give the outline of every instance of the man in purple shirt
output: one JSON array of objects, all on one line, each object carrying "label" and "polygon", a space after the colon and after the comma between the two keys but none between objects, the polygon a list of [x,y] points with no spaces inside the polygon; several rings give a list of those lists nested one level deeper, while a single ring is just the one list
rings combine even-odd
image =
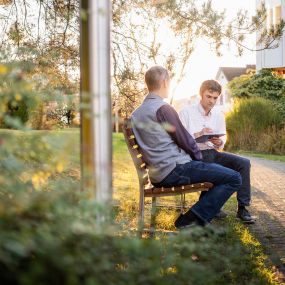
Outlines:
[{"label": "man in purple shirt", "polygon": [[150,179],[153,185],[159,187],[167,187],[204,182],[211,182],[215,186],[211,189],[184,214],[179,216],[175,223],[176,228],[182,228],[194,225],[205,225],[210,222],[229,198],[241,185],[241,178],[239,173],[233,170],[214,163],[210,164],[202,162],[202,155],[194,139],[187,131],[182,124],[176,111],[170,105],[162,100],[169,96],[170,79],[168,71],[164,68],[160,66],[154,66],[147,71],[145,75],[145,80],[149,93],[146,97],[143,102],[132,114],[131,119],[134,133],[139,144],[145,161],[149,169],[149,173]]}]

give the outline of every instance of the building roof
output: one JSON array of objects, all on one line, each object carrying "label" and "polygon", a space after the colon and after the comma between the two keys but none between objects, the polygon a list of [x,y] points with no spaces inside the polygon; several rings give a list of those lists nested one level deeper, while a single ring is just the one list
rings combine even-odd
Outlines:
[{"label": "building roof", "polygon": [[256,65],[246,65],[246,67],[220,67],[217,73],[216,78],[217,79],[218,79],[221,73],[222,71],[228,81],[231,81],[233,78],[238,77],[246,73],[248,69],[256,69]]}]

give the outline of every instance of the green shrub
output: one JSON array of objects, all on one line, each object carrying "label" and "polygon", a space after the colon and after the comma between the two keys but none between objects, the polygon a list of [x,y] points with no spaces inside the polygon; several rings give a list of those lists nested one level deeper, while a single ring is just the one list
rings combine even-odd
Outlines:
[{"label": "green shrub", "polygon": [[[159,235],[154,239],[139,239],[127,228],[112,224],[105,226],[98,224],[98,214],[102,215],[102,211],[90,198],[90,193],[79,191],[79,184],[66,177],[58,178],[57,163],[62,158],[77,161],[74,154],[79,146],[79,132],[76,131],[77,141],[66,131],[29,131],[1,130],[0,153],[0,234],[0,284],[58,284],[62,285],[85,284],[163,284],[168,285],[203,284],[249,284],[253,285],[272,284],[272,277],[265,268],[264,260],[250,248],[243,246],[233,227],[229,227],[225,230],[209,228],[198,228],[170,236]],[[119,219],[133,219],[137,213],[137,205],[133,200],[127,205],[120,205],[120,210],[126,214],[116,213]],[[166,215],[171,216],[169,209],[165,209],[163,213],[159,213],[158,221],[162,226]],[[118,161],[124,148],[127,155],[126,145],[121,143],[116,149]],[[65,140],[71,144],[71,148],[66,147]],[[126,192],[120,197],[125,197]]]},{"label": "green shrub", "polygon": [[285,154],[285,129],[284,127],[280,129],[276,128],[277,127],[272,127],[267,130],[267,132],[261,135],[256,151],[260,152],[268,153],[272,154],[283,155]]},{"label": "green shrub", "polygon": [[228,87],[233,97],[238,98],[248,98],[257,97],[272,100],[272,101],[280,99],[283,95],[285,91],[285,80],[281,76],[276,74],[269,69],[263,69],[255,74],[251,73],[234,78],[233,80],[229,82]]},{"label": "green shrub", "polygon": [[226,115],[228,141],[227,142],[227,149],[232,150],[238,149],[247,150],[256,150],[258,146],[263,143],[262,138],[263,135],[269,132],[270,128],[274,127],[280,129],[282,125],[282,118],[281,114],[277,110],[272,102],[268,100],[261,98],[253,98],[249,99],[244,99],[236,100],[234,106],[233,110]]},{"label": "green shrub", "polygon": [[276,107],[285,119],[285,80],[279,75],[275,73],[269,69],[261,69],[258,73],[254,74],[253,72],[235,78],[229,82],[228,87],[233,98],[242,98],[244,99],[257,97],[267,99],[271,101]]},{"label": "green shrub", "polygon": [[[18,192],[9,197],[5,196],[0,202],[0,284],[103,284],[107,283],[116,285],[131,284],[164,284],[168,285],[193,284],[197,285],[212,284],[270,284],[263,278],[256,279],[257,273],[253,273],[253,268],[244,268],[250,266],[250,254],[240,254],[243,250],[237,240],[225,242],[228,232],[198,228],[173,236],[160,236],[155,239],[142,239],[120,232],[118,228],[103,227],[99,228],[97,222],[98,208],[84,194],[68,190],[47,192]],[[251,276],[241,276],[245,270],[251,270]]]},{"label": "green shrub", "polygon": [[37,107],[39,100],[39,93],[37,97],[33,88],[33,82],[25,78],[25,74],[26,70],[31,68],[28,63],[18,62],[8,62],[10,63],[0,64],[0,126],[4,128],[8,128],[19,129],[23,128],[27,122],[29,118],[29,113]]},{"label": "green shrub", "polygon": [[7,113],[10,117],[18,119],[21,123],[25,124],[28,121],[29,117],[29,112],[27,104],[23,101],[18,102],[13,100],[9,102],[7,107],[8,107]]},{"label": "green shrub", "polygon": [[30,111],[29,114],[29,120],[27,124],[31,129],[40,130],[45,128],[43,128],[44,124],[44,105],[42,101],[41,103],[39,103],[36,109]]}]

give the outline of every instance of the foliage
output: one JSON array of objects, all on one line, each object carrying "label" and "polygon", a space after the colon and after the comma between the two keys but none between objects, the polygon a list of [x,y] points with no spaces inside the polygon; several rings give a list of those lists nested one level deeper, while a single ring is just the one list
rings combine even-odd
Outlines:
[{"label": "foliage", "polygon": [[264,69],[255,74],[247,74],[236,78],[229,82],[228,86],[230,90],[231,94],[234,98],[242,98],[241,102],[237,101],[237,104],[227,118],[229,136],[227,147],[231,149],[253,150],[273,154],[285,154],[285,133],[284,129],[285,109],[285,80],[279,75],[268,69]]},{"label": "foliage", "polygon": [[285,81],[280,75],[276,74],[270,70],[266,69],[262,69],[256,74],[252,74],[254,73],[244,75],[237,77],[230,81],[228,86],[230,90],[233,97],[242,98],[258,97],[262,97],[266,99],[273,100],[280,99],[283,95],[285,91]]},{"label": "foliage", "polygon": [[263,69],[256,74],[251,73],[235,78],[229,82],[228,86],[232,96],[235,98],[247,98],[258,97],[267,99],[272,101],[278,110],[282,113],[285,119],[285,80],[279,75],[267,69]]},{"label": "foliage", "polygon": [[[281,114],[276,109],[272,102],[263,98],[251,98],[249,99],[241,99],[235,102],[233,109],[226,117],[228,141],[227,144],[227,149],[232,150],[238,149],[247,150],[256,150],[261,144],[265,144],[264,136],[270,135],[273,127],[279,130],[283,122]],[[281,146],[280,150],[283,150]]]},{"label": "foliage", "polygon": [[[142,96],[145,92],[143,83],[143,74],[148,66],[159,63],[168,67],[177,85],[184,76],[184,70],[194,50],[198,38],[206,38],[217,54],[221,56],[221,46],[234,42],[239,55],[246,48],[243,44],[245,30],[249,33],[254,33],[258,30],[262,32],[261,48],[270,48],[274,45],[272,39],[282,34],[283,22],[277,27],[273,27],[268,31],[263,30],[266,19],[265,5],[261,5],[261,9],[257,11],[257,15],[250,20],[247,15],[246,11],[238,11],[237,17],[227,24],[225,20],[225,12],[214,11],[211,1],[200,2],[187,0],[171,1],[153,1],[150,5],[148,1],[132,0],[113,0],[113,21],[114,25],[113,36],[113,56],[114,68],[113,75],[115,83],[113,87],[114,103],[118,109],[123,109],[122,113],[127,116],[142,100]],[[160,39],[166,34],[172,46],[170,46]],[[166,22],[171,28],[167,28]],[[152,37],[148,37],[151,32]]]},{"label": "foliage", "polygon": [[[218,12],[213,9],[211,1],[206,1],[202,4],[197,1],[181,0],[152,1],[132,0],[112,0],[112,9],[113,26],[112,30],[113,88],[114,107],[120,110],[122,115],[127,116],[141,101],[145,92],[145,88],[143,84],[143,74],[147,67],[158,63],[167,67],[172,73],[177,83],[184,77],[184,70],[195,47],[196,40],[200,37],[205,37],[220,55],[222,45],[233,41],[237,46],[237,53],[241,54],[244,47],[244,32],[255,33],[259,29],[262,48],[274,48],[274,39],[279,39],[282,34],[283,21],[267,30],[265,29],[266,13],[265,6],[262,5],[256,16],[250,19],[245,11],[238,11],[237,16],[228,23],[225,22],[224,12]],[[35,66],[30,76],[36,77],[41,90],[51,97],[55,94],[63,95],[79,93],[79,63],[80,15],[84,21],[88,16],[88,11],[80,10],[80,0],[75,0],[14,0],[8,5],[1,7],[0,24],[3,29],[0,40],[1,50],[19,60],[31,60]],[[161,39],[165,34],[171,41],[171,45],[165,45]],[[166,23],[170,23],[170,28],[166,30]]]},{"label": "foliage", "polygon": [[[1,60],[3,64],[17,63],[17,69],[22,70],[22,76],[25,81],[33,82],[33,92],[38,105],[31,109],[28,105],[26,106],[25,98],[10,109],[10,117],[17,118],[21,117],[21,121],[33,128],[40,129],[45,126],[44,117],[45,106],[47,102],[60,100],[60,97],[65,97],[71,94],[78,93],[79,89],[78,79],[79,75],[79,36],[74,38],[74,27],[78,31],[79,22],[76,14],[79,8],[79,1],[68,1],[39,1],[35,0],[19,1],[17,0],[10,3],[6,6],[1,6],[1,26],[3,29],[0,35],[1,49]],[[16,84],[15,89],[21,90],[19,84]],[[6,122],[3,126],[9,127]]]},{"label": "foliage", "polygon": [[[190,233],[189,232],[168,238],[142,240],[122,234],[119,236],[110,234],[110,229],[100,230],[96,224],[97,209],[93,204],[81,195],[61,190],[53,192],[36,192],[19,194],[0,201],[2,210],[4,206],[5,211],[1,211],[0,238],[0,261],[1,283],[12,284],[102,284],[108,275],[108,284],[172,284],[183,284],[187,283],[196,284],[239,284],[240,277],[238,273],[242,266],[234,260],[240,250],[239,244],[232,244],[227,250],[222,243],[220,234],[210,229],[203,230],[197,229]],[[254,284],[269,284],[263,279],[261,283],[251,283]],[[221,255],[225,250],[231,254]]]},{"label": "foliage", "polygon": [[36,109],[40,98],[35,95],[34,86],[34,81],[25,79],[25,73],[31,69],[31,65],[27,62],[19,62],[11,62],[5,65],[0,63],[0,124],[5,127],[14,128],[20,128],[28,121],[29,117],[29,113]]},{"label": "foliage", "polygon": [[249,90],[249,87],[252,77],[253,79],[254,73],[248,73],[243,75],[242,75],[231,80],[228,84],[228,88],[232,97],[235,98],[249,98],[253,95],[252,94]]},{"label": "foliage", "polygon": [[47,119],[52,119],[56,121],[58,126],[63,127],[67,125],[67,126],[71,126],[72,124],[72,122],[76,115],[74,103],[69,105],[64,105],[58,106],[58,107],[47,112]]},{"label": "foliage", "polygon": [[277,154],[280,155],[285,154],[285,127],[281,128],[278,128],[274,126],[270,128],[269,128],[266,133],[262,134],[260,138],[259,143],[256,150],[263,153]]},{"label": "foliage", "polygon": [[[258,256],[260,248],[256,246],[246,247],[240,243],[239,236],[233,227],[222,229],[217,228],[195,229],[171,235],[159,235],[154,239],[138,239],[129,230],[122,230],[119,225],[99,226],[97,218],[101,211],[90,198],[90,194],[78,191],[79,184],[73,184],[65,176],[65,180],[54,184],[48,183],[34,189],[32,181],[25,183],[17,178],[22,170],[33,172],[46,164],[50,165],[53,159],[61,153],[65,159],[73,160],[74,151],[78,153],[79,132],[75,130],[69,131],[53,131],[49,132],[37,131],[24,132],[7,130],[1,130],[1,136],[4,140],[0,146],[1,157],[7,157],[9,153],[12,159],[2,160],[0,176],[1,185],[0,214],[0,284],[103,284],[108,277],[108,283],[113,284],[245,284],[275,284],[274,279],[264,267],[264,256],[261,264],[256,265],[255,260]],[[126,168],[131,178],[135,176],[135,170],[130,168],[131,158],[127,156],[127,149],[121,134],[115,136],[115,164],[119,163],[118,167]],[[127,214],[135,214],[137,207],[121,209]],[[54,172],[47,180],[55,180],[58,174]],[[65,140],[72,143],[72,148],[66,148]],[[122,173],[118,173],[115,179],[122,179]],[[165,214],[169,215],[176,214],[168,210]],[[41,137],[47,145],[43,148]],[[31,150],[36,152],[37,156],[30,154]],[[75,163],[79,168],[79,156]],[[126,212],[132,208],[132,213]],[[54,164],[53,169],[59,168]],[[74,139],[78,143],[74,146]],[[21,149],[18,142],[22,142]]]},{"label": "foliage", "polygon": [[74,86],[69,79],[75,77],[70,74],[78,74],[79,58],[79,36],[74,36],[74,30],[77,34],[79,30],[79,24],[77,14],[79,10],[79,0],[62,0],[58,1],[44,0],[39,1],[35,0],[30,0],[22,1],[16,0],[7,6],[1,7],[1,26],[4,28],[0,38],[2,52],[5,52],[17,60],[28,60],[34,63],[34,67],[32,74],[43,80],[42,85],[48,85],[50,89],[61,90],[65,93],[72,92]]},{"label": "foliage", "polygon": [[[78,111],[79,107],[78,96],[68,95],[63,95],[59,93],[52,94],[53,88],[47,92],[47,87],[45,87],[39,83],[39,78],[35,76],[31,73],[35,66],[32,62],[14,60],[16,61],[7,61],[5,55],[2,59],[5,63],[0,63],[0,95],[1,99],[0,104],[0,126],[6,128],[13,128],[20,129],[25,127],[29,127],[33,129],[39,129],[48,128],[47,118],[54,120],[54,127],[59,127],[70,126]],[[56,104],[56,106],[47,110],[47,106],[51,103]]]}]

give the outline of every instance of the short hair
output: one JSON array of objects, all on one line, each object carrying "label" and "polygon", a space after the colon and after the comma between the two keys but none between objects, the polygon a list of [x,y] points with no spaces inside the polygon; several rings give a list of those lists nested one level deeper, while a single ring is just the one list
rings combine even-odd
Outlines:
[{"label": "short hair", "polygon": [[145,82],[149,91],[159,90],[161,87],[161,82],[164,80],[169,80],[170,78],[169,73],[167,69],[161,66],[153,66],[146,71],[145,76]]},{"label": "short hair", "polygon": [[203,93],[208,90],[209,91],[212,93],[214,92],[218,92],[219,94],[220,95],[222,91],[222,88],[220,84],[215,80],[207,80],[203,82],[202,81],[202,85],[201,83],[199,94],[200,92],[200,96],[202,96]]}]

